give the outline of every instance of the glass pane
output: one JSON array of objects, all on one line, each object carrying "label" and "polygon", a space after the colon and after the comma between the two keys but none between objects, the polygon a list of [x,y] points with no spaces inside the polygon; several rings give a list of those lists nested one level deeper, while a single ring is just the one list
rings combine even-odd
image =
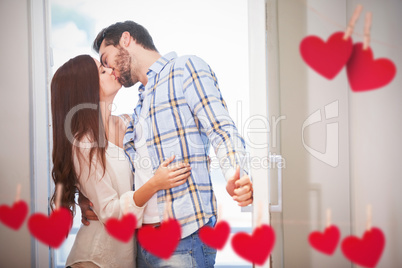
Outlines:
[{"label": "glass pane", "polygon": [[[72,1],[50,0],[51,8],[51,44],[54,62],[53,72],[67,60],[80,54],[87,54],[99,58],[91,49],[92,42],[98,32],[103,28],[118,21],[133,20],[141,24],[148,29],[159,52],[163,55],[173,50],[179,55],[194,54],[204,59],[211,67],[217,75],[222,94],[228,106],[229,112],[242,134],[243,130],[242,125],[248,116],[249,106],[248,89],[249,85],[248,72],[248,33],[247,0],[207,0],[191,1],[181,0],[167,1],[163,0],[143,1],[137,1],[117,0],[113,2],[101,0],[76,0]],[[233,232],[240,231],[251,231],[251,213],[242,213],[236,203],[230,198],[225,189],[226,182],[218,166],[214,165],[212,169],[213,182],[218,201],[222,209],[222,218],[230,223]],[[113,114],[132,113],[138,98],[137,85],[130,88],[121,88],[115,99]],[[251,267],[251,265],[241,259],[233,252],[229,240],[224,250],[218,253],[216,266],[234,267],[240,265]],[[72,245],[74,235],[70,235],[69,239],[56,251],[57,263],[63,264]],[[73,233],[80,227],[80,212],[78,207],[74,223]],[[214,158],[213,149],[211,157]]]}]

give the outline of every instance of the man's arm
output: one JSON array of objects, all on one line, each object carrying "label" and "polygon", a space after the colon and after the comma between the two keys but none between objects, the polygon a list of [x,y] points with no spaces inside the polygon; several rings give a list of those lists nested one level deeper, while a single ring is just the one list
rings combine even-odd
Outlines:
[{"label": "man's arm", "polygon": [[[214,149],[227,183],[227,191],[240,206],[245,206],[252,203],[253,198],[252,195],[253,191],[251,179],[248,175],[246,159],[246,153],[245,144],[228,112],[225,102],[222,97],[219,88],[217,80],[214,73],[205,61],[197,57],[190,57],[185,64],[184,68],[183,83],[183,90],[187,103],[201,125],[199,127],[204,129]],[[240,166],[244,175],[240,179]]]}]

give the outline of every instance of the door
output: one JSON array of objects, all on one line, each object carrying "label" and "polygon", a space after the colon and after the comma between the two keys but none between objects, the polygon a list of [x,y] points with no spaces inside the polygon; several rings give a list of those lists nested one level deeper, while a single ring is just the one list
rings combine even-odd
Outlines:
[{"label": "door", "polygon": [[[315,250],[310,246],[308,238],[310,233],[314,231],[323,232],[327,225],[327,210],[331,215],[331,222],[337,226],[343,235],[351,233],[351,198],[349,158],[349,132],[348,83],[344,69],[331,81],[321,76],[306,65],[300,55],[299,46],[304,37],[315,34],[326,40],[333,32],[343,31],[348,21],[346,0],[340,1],[329,1],[311,0],[307,1],[291,0],[267,1],[267,15],[269,83],[269,116],[275,119],[270,122],[276,122],[276,138],[270,145],[270,153],[281,155],[283,160],[282,173],[283,206],[281,212],[271,212],[271,222],[277,233],[277,242],[272,257],[273,267],[351,267],[351,263],[344,258],[339,246],[330,257]],[[271,182],[273,186],[270,191],[274,204],[277,199],[276,171],[272,170]]]}]

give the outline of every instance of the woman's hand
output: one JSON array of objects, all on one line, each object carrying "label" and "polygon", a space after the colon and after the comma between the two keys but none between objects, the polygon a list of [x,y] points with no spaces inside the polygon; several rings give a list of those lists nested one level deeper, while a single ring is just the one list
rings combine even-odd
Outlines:
[{"label": "woman's hand", "polygon": [[190,164],[186,163],[178,163],[170,167],[167,166],[174,160],[175,156],[172,156],[161,163],[159,167],[156,171],[154,176],[151,179],[154,186],[159,190],[165,189],[169,189],[184,184],[187,180],[191,173],[191,168]]},{"label": "woman's hand", "polygon": [[89,220],[95,220],[97,221],[98,219],[95,213],[93,212],[92,207],[93,206],[92,202],[88,199],[80,192],[79,193],[78,204],[79,204],[81,211],[81,221],[84,225],[88,226],[90,224]]}]

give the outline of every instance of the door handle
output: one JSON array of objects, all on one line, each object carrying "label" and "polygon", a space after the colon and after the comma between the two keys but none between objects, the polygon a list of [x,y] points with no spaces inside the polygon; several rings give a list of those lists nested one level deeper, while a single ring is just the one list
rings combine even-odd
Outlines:
[{"label": "door handle", "polygon": [[[273,165],[276,166],[278,170],[278,199],[277,204],[274,205],[270,204],[270,212],[282,212],[282,163],[283,159],[281,155],[270,155],[269,158],[270,162],[275,164]],[[253,205],[248,205],[250,206],[243,207],[241,208],[241,212],[252,212],[253,210]]]},{"label": "door handle", "polygon": [[278,173],[278,189],[277,193],[278,195],[278,199],[277,204],[274,205],[270,204],[270,211],[273,212],[282,212],[282,161],[283,159],[281,155],[271,155],[270,157],[270,161],[277,167]]}]

